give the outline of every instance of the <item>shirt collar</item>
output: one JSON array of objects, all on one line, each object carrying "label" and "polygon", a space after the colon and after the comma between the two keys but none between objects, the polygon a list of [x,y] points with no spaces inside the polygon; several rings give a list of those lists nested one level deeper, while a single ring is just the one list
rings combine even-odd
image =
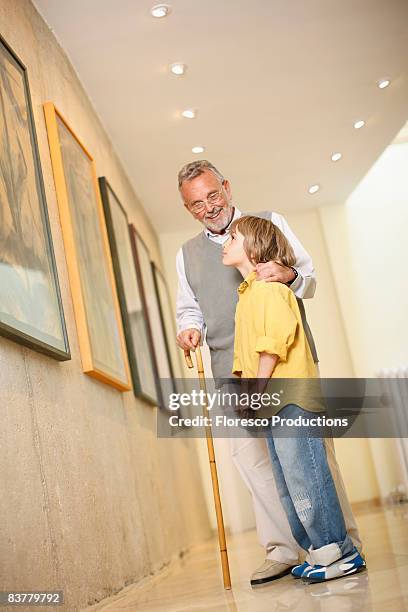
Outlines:
[{"label": "shirt collar", "polygon": [[[225,234],[229,233],[229,229],[233,221],[237,219],[242,216],[242,212],[236,207],[234,207],[234,213],[230,223],[229,224],[226,228],[225,230]],[[220,236],[220,234],[216,234],[211,232],[208,228],[205,228],[205,233],[208,238],[215,238]]]},{"label": "shirt collar", "polygon": [[252,271],[244,280],[239,286],[238,289],[238,293],[241,294],[245,292],[248,287],[250,288],[255,280],[256,280],[256,271]]}]

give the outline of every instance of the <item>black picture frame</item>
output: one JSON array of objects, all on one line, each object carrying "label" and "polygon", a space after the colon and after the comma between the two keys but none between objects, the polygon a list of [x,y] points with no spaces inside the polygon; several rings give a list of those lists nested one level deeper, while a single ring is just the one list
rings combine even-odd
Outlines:
[{"label": "black picture frame", "polygon": [[153,274],[163,333],[164,338],[173,381],[173,385],[176,392],[181,393],[185,393],[185,387],[183,383],[184,377],[179,354],[182,351],[176,345],[176,331],[175,322],[171,306],[170,294],[166,280],[163,274],[154,262],[151,262]]},{"label": "black picture frame", "polygon": [[135,265],[134,247],[132,242],[128,216],[118,197],[105,177],[99,177],[99,185],[104,211],[117,291],[118,295],[133,385],[134,395],[153,405],[158,405],[160,401],[156,361],[145,303],[141,290],[140,283]]},{"label": "black picture frame", "polygon": [[0,155],[2,163],[0,167],[0,335],[60,361],[71,360],[69,344],[54,252],[32,106],[27,71],[25,66],[4,39],[0,35]]},{"label": "black picture frame", "polygon": [[142,237],[133,224],[130,224],[129,228],[134,256],[135,265],[141,294],[144,304],[150,336],[153,354],[155,355],[155,359],[159,400],[159,407],[165,410],[169,410],[164,398],[175,390],[171,364],[168,357],[165,337],[163,333],[159,305],[157,301],[157,296],[150,254],[146,244]]}]

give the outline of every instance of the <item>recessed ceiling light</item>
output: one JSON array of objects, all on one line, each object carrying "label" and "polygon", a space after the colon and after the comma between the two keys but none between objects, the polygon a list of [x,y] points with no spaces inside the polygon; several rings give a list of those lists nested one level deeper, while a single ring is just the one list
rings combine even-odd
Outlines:
[{"label": "recessed ceiling light", "polygon": [[382,79],[378,81],[377,84],[380,89],[383,89],[389,86],[390,84],[390,80],[388,79]]},{"label": "recessed ceiling light", "polygon": [[196,111],[193,109],[187,109],[181,112],[182,116],[188,119],[194,119],[196,116]]},{"label": "recessed ceiling light", "polygon": [[331,156],[331,160],[334,162],[338,161],[342,158],[342,154],[338,152],[337,153],[333,153]]},{"label": "recessed ceiling light", "polygon": [[170,12],[170,8],[168,5],[162,4],[158,4],[160,5],[156,5],[151,8],[151,15],[156,18],[162,18],[167,16]]},{"label": "recessed ceiling light", "polygon": [[185,72],[187,68],[187,65],[182,63],[174,63],[170,65],[170,69],[173,74],[178,75],[183,75]]},{"label": "recessed ceiling light", "polygon": [[192,147],[192,152],[196,154],[201,153],[203,153],[205,149],[203,146],[196,146]]},{"label": "recessed ceiling light", "polygon": [[315,185],[311,185],[308,190],[309,193],[312,194],[317,193],[315,192],[319,191],[320,187],[318,184],[313,184]]},{"label": "recessed ceiling light", "polygon": [[363,120],[359,120],[355,122],[353,127],[356,129],[360,129],[361,128],[365,125],[365,121]]}]

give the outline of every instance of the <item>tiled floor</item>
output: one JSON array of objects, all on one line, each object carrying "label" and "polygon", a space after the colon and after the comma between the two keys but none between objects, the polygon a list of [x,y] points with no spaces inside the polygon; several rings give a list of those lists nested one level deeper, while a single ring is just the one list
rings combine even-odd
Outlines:
[{"label": "tiled floor", "polygon": [[248,532],[229,538],[228,543],[233,590],[224,592],[218,561],[217,542],[213,541],[196,548],[187,556],[164,573],[142,584],[129,586],[114,597],[105,600],[86,610],[166,612],[224,611],[237,612],[309,611],[330,612],[360,611],[396,612],[408,610],[408,505],[394,509],[367,511],[356,515],[364,542],[368,571],[357,575],[311,586],[288,576],[262,588],[251,589],[248,578],[252,570],[263,561],[262,550],[257,543],[255,532]]}]

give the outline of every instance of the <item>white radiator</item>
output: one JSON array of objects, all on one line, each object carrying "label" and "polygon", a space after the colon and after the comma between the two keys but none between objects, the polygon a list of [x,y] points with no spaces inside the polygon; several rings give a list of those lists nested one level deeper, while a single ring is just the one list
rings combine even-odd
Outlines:
[{"label": "white radiator", "polygon": [[[382,369],[377,373],[377,377],[384,379],[384,389],[393,401],[394,409],[393,413],[395,418],[397,431],[408,432],[408,407],[406,402],[408,383],[408,366],[402,366],[398,368]],[[395,443],[400,461],[402,480],[398,488],[401,494],[406,496],[408,489],[408,438],[395,438]],[[398,385],[394,385],[386,380],[395,378],[406,379],[406,384]],[[398,491],[396,491],[394,496],[398,497]]]}]

